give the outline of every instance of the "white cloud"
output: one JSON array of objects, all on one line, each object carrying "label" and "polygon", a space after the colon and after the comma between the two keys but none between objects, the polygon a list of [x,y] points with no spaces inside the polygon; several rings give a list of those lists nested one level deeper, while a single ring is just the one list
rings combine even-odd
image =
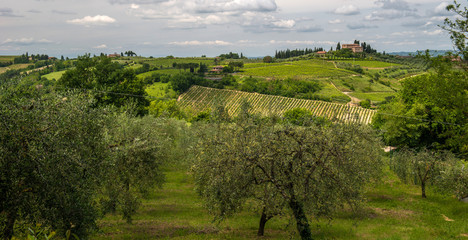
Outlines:
[{"label": "white cloud", "polygon": [[53,41],[46,39],[42,39],[36,40],[33,38],[25,38],[13,39],[9,38],[2,42],[4,43],[1,44],[10,44],[23,45],[42,44],[49,44],[53,43]]},{"label": "white cloud", "polygon": [[412,16],[416,16],[416,13],[413,11],[403,11],[392,9],[388,9],[390,10],[383,10],[375,11],[365,17],[365,20],[372,21],[388,20]]},{"label": "white cloud", "polygon": [[130,8],[133,9],[138,9],[141,7],[139,5],[135,4],[131,4]]},{"label": "white cloud", "polygon": [[409,6],[408,2],[407,2],[403,0],[377,0],[375,3],[379,5],[381,5],[382,9],[392,9],[397,10],[406,11],[410,10],[410,6]]},{"label": "white cloud", "polygon": [[277,20],[279,21],[275,21],[271,23],[272,25],[272,26],[280,28],[287,28],[289,29],[294,27],[296,23],[295,22],[294,20]]},{"label": "white cloud", "polygon": [[336,9],[335,9],[334,13],[336,14],[345,15],[356,15],[360,13],[359,9],[356,6],[352,5],[345,5]]},{"label": "white cloud", "polygon": [[87,25],[85,26],[94,25],[104,25],[111,24],[116,22],[116,19],[113,18],[105,15],[97,15],[93,17],[91,16],[87,16],[83,18],[79,19],[76,19],[68,20],[67,23],[81,25]]},{"label": "white cloud", "polygon": [[433,10],[432,15],[437,16],[444,16],[451,15],[451,13],[446,10],[446,8],[449,4],[446,2],[442,2]]},{"label": "white cloud", "polygon": [[329,23],[332,24],[337,24],[342,23],[344,22],[340,19],[336,19],[334,20],[330,20]]},{"label": "white cloud", "polygon": [[195,1],[196,11],[201,13],[224,12],[242,12],[246,11],[263,12],[269,12],[276,11],[277,7],[275,0],[206,0],[202,1]]},{"label": "white cloud", "polygon": [[103,44],[98,46],[92,47],[95,49],[104,49],[108,48],[106,44]]},{"label": "white cloud", "polygon": [[438,30],[430,31],[423,31],[423,34],[426,35],[432,36],[441,34],[444,32],[440,29],[436,29]]},{"label": "white cloud", "polygon": [[270,40],[269,42],[270,44],[281,45],[285,45],[283,44],[290,45],[312,45],[317,44],[332,45],[336,44],[336,42],[330,41],[300,41],[292,40],[282,41]]},{"label": "white cloud", "polygon": [[176,42],[172,42],[168,43],[171,45],[186,46],[208,46],[212,45],[219,46],[227,46],[232,45],[232,43],[224,41],[218,40],[214,40],[216,41],[188,41]]}]

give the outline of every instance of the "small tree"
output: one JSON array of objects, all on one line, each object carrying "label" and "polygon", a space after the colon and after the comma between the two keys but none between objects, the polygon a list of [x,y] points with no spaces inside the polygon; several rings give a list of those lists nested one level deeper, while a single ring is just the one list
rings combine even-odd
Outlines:
[{"label": "small tree", "polygon": [[161,186],[164,176],[160,169],[163,162],[163,152],[161,149],[166,139],[162,138],[155,118],[148,116],[141,118],[134,117],[130,114],[124,113],[114,117],[112,123],[107,130],[107,141],[112,154],[111,162],[111,166],[106,172],[107,180],[104,186],[103,191],[105,198],[101,199],[105,211],[115,212],[117,210],[122,213],[123,217],[127,222],[131,223],[132,219],[132,215],[136,212],[141,196],[154,186]]},{"label": "small tree", "polygon": [[273,62],[273,58],[270,56],[266,56],[263,58],[263,62],[266,63],[272,63]]},{"label": "small tree", "polygon": [[427,198],[426,191],[426,186],[440,176],[442,170],[453,162],[454,158],[453,154],[446,152],[434,152],[427,149],[422,149],[418,151],[410,149],[404,149],[393,155],[391,167],[401,180],[407,183],[413,183],[421,186],[421,194],[422,198]]}]

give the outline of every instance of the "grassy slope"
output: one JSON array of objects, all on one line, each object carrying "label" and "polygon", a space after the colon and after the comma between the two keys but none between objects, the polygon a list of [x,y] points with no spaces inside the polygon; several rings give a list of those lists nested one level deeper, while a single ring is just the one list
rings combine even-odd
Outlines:
[{"label": "grassy slope", "polygon": [[0,74],[6,72],[8,70],[14,70],[27,68],[29,65],[33,65],[31,64],[15,64],[11,65],[7,67],[0,67]]},{"label": "grassy slope", "polygon": [[11,62],[15,60],[13,59],[19,56],[0,56],[0,62]]},{"label": "grassy slope", "polygon": [[156,98],[170,97],[175,98],[177,95],[177,93],[173,90],[169,88],[169,83],[165,83],[157,82],[153,84],[148,86],[145,90],[149,97],[150,95],[151,99],[152,100]]},{"label": "grassy slope", "polygon": [[59,80],[66,71],[67,70],[63,70],[65,71],[53,72],[42,76],[48,79],[49,80],[54,80],[52,79]]},{"label": "grassy slope", "polygon": [[[343,211],[330,222],[323,218],[310,224],[313,230],[314,239],[465,239],[461,234],[468,234],[468,204],[462,203],[450,197],[446,197],[436,194],[429,190],[427,199],[422,199],[419,194],[419,187],[401,184],[392,173],[388,172],[382,182],[371,188],[366,195],[369,202],[356,216],[347,211]],[[203,204],[194,191],[194,185],[189,173],[185,171],[172,169],[166,172],[167,176],[167,182],[162,189],[158,189],[151,193],[138,211],[133,224],[126,224],[119,215],[108,215],[99,222],[102,231],[91,238],[95,239],[257,239],[256,234],[260,215],[246,207],[243,211],[232,218],[218,224],[212,222],[212,218],[204,208]],[[290,222],[288,217],[276,217],[268,222],[266,226],[266,236],[260,239],[299,239],[293,222]],[[455,221],[445,221],[444,215]]]},{"label": "grassy slope", "polygon": [[283,79],[288,78],[311,79],[335,77],[342,76],[342,77],[354,75],[352,72],[340,69],[336,69],[332,63],[326,61],[318,60],[303,60],[299,61],[277,63],[267,64],[261,63],[245,64],[243,71],[239,75],[259,77]]},{"label": "grassy slope", "polygon": [[358,65],[364,68],[386,68],[398,66],[402,66],[400,64],[390,63],[378,61],[366,60],[336,60],[336,62],[343,62],[350,63],[354,65]]}]

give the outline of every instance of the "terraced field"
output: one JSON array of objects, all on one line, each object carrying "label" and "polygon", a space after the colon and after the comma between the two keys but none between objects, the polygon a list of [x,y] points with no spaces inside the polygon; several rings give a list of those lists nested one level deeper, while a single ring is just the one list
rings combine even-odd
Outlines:
[{"label": "terraced field", "polygon": [[244,92],[229,90],[222,90],[197,86],[193,86],[186,92],[180,96],[178,100],[181,107],[185,107],[190,108],[196,112],[204,111],[215,107],[219,105],[223,105],[227,108],[228,112],[231,116],[237,115],[240,111],[240,107],[244,101],[249,102],[253,113],[259,113],[263,115],[268,115],[272,114],[281,115],[286,111],[295,108],[302,108],[310,110],[316,116],[324,117],[334,121],[339,121],[366,124],[370,123],[375,112],[374,110],[334,103],[311,100],[298,99]]}]

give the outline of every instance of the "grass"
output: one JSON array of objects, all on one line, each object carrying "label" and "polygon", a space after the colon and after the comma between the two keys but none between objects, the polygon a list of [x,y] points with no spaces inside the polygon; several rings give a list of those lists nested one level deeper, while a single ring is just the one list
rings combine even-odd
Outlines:
[{"label": "grass", "polygon": [[148,86],[145,90],[149,97],[150,96],[152,99],[157,98],[163,98],[167,97],[172,98],[176,98],[177,94],[176,92],[169,87],[169,83],[165,83],[157,82],[152,85]]},{"label": "grass", "polygon": [[49,80],[59,80],[66,71],[66,70],[62,71],[54,72],[44,75],[42,76],[46,78]]},{"label": "grass", "polygon": [[362,93],[354,92],[350,94],[350,95],[359,99],[364,100],[368,99],[374,102],[380,102],[385,101],[385,97],[394,96],[396,96],[396,92],[378,92]]},{"label": "grass", "polygon": [[1,67],[0,70],[0,74],[6,72],[8,70],[13,70],[24,69],[31,65],[34,65],[32,64],[14,64],[12,65],[11,65],[7,67]]},{"label": "grass", "polygon": [[[382,181],[368,188],[366,195],[368,202],[355,214],[348,210],[344,210],[338,213],[332,221],[321,218],[313,220],[310,216],[313,239],[467,239],[462,234],[468,234],[468,204],[460,202],[449,196],[443,196],[433,192],[431,188],[428,189],[428,198],[423,200],[420,196],[420,190],[418,186],[402,184],[388,169]],[[276,217],[267,222],[265,237],[259,238],[256,235],[260,214],[246,206],[242,212],[218,224],[213,222],[213,219],[203,207],[203,203],[194,190],[195,186],[189,172],[179,168],[166,170],[167,182],[162,189],[155,189],[143,202],[134,219],[134,224],[126,224],[119,215],[108,215],[98,223],[102,231],[92,236],[92,239],[299,239],[295,229],[295,225],[289,217]],[[446,221],[444,216],[445,216],[455,221]]]},{"label": "grass", "polygon": [[17,56],[0,56],[0,62],[12,62],[15,60],[13,59],[19,56]]},{"label": "grass", "polygon": [[336,62],[345,62],[350,63],[354,65],[358,65],[364,68],[388,68],[397,66],[401,66],[400,64],[390,63],[378,61],[366,60],[336,60]]},{"label": "grass", "polygon": [[241,75],[258,77],[282,79],[290,78],[299,79],[311,79],[323,78],[336,77],[343,76],[341,77],[350,76],[355,73],[345,70],[341,69],[336,69],[333,64],[333,63],[321,60],[303,60],[299,61],[265,64],[266,63],[253,63],[245,64],[243,71],[238,74]]}]

